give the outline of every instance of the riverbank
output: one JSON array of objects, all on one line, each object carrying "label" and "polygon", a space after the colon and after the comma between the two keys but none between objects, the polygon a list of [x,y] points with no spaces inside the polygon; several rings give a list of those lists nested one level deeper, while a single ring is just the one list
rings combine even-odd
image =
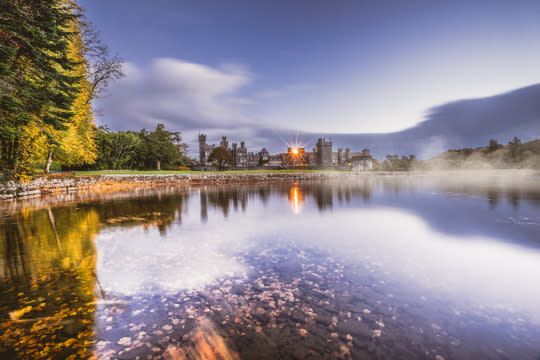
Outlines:
[{"label": "riverbank", "polygon": [[90,173],[68,174],[55,174],[39,177],[28,183],[10,182],[0,185],[0,201],[28,197],[35,197],[79,193],[106,193],[165,186],[178,187],[196,185],[273,182],[278,181],[293,181],[339,179],[349,179],[394,176],[433,176],[450,178],[457,177],[466,177],[470,180],[480,179],[489,176],[518,176],[529,175],[540,176],[540,172],[529,170],[505,170],[471,171],[384,172],[372,171],[367,172],[317,171],[286,171],[207,172],[161,172],[106,173],[96,174]]},{"label": "riverbank", "polygon": [[121,191],[140,188],[163,186],[186,186],[202,184],[241,183],[255,183],[288,180],[298,181],[305,180],[318,180],[342,177],[366,177],[375,176],[375,173],[352,173],[321,171],[264,172],[182,172],[161,174],[157,173],[143,174],[138,173],[132,174],[73,175],[61,174],[38,178],[28,183],[10,182],[0,185],[0,200],[7,200],[25,197],[36,197],[40,196],[90,192],[95,193]]}]

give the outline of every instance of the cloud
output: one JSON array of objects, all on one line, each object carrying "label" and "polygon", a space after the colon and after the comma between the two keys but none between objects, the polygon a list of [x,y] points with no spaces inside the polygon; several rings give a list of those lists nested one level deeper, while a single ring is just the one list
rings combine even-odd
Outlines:
[{"label": "cloud", "polygon": [[111,95],[102,102],[108,125],[114,129],[124,129],[153,128],[158,123],[163,123],[170,128],[182,131],[213,128],[231,128],[250,125],[252,122],[245,109],[250,100],[239,95],[240,90],[250,83],[252,77],[246,69],[240,66],[230,64],[217,68],[170,58],[156,58],[147,67],[139,67],[131,63],[124,63],[124,70],[127,76],[116,83],[111,89]]},{"label": "cloud", "polygon": [[[420,158],[429,158],[450,148],[476,147],[487,145],[490,139],[496,139],[503,144],[509,141],[515,136],[519,136],[524,142],[540,137],[540,83],[497,95],[481,98],[460,100],[433,107],[426,112],[425,120],[417,125],[402,131],[383,134],[338,134],[330,132],[325,134],[303,134],[303,139],[310,139],[317,135],[323,135],[333,140],[334,148],[341,147],[349,147],[354,151],[361,150],[364,146],[370,148],[375,156],[381,159],[387,154],[398,154],[402,155],[415,154]],[[295,131],[285,131],[279,134],[285,138],[294,136]]]},{"label": "cloud", "polygon": [[[243,94],[252,84],[254,77],[245,67],[233,64],[226,64],[218,68],[171,58],[156,58],[144,68],[128,62],[123,65],[127,76],[113,85],[110,96],[104,99],[102,103],[107,125],[116,130],[136,130],[143,128],[152,129],[159,123],[164,123],[167,128],[182,132],[184,140],[190,145],[192,156],[197,153],[197,134],[199,130],[206,132],[210,143],[218,143],[221,135],[226,135],[232,141],[245,140],[249,151],[258,151],[263,147],[274,153],[285,151],[286,146],[283,140],[294,141],[298,130],[265,117],[265,107],[273,107],[272,99],[283,97],[295,98],[297,92],[306,92],[313,96],[314,84],[289,84],[277,89],[258,90],[249,96]],[[475,147],[485,145],[492,138],[504,143],[516,135],[524,141],[540,136],[540,83],[498,95],[482,98],[460,100],[436,106],[426,111],[425,119],[417,125],[402,131],[380,134],[347,134],[333,133],[330,127],[327,133],[312,133],[307,126],[300,138],[310,149],[320,135],[333,139],[334,149],[348,147],[357,152],[367,146],[377,158],[383,158],[387,154],[415,154],[421,158],[428,158],[448,148]],[[288,106],[303,106],[293,103]]]}]

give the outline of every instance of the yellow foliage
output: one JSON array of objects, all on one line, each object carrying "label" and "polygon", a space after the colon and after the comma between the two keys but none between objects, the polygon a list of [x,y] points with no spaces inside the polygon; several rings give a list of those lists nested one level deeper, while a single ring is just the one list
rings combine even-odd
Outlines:
[{"label": "yellow foliage", "polygon": [[18,310],[16,310],[9,313],[10,319],[14,321],[21,319],[25,314],[30,312],[31,310],[32,312],[32,306],[28,306]]},{"label": "yellow foliage", "polygon": [[[83,54],[83,43],[81,35],[80,23],[76,21],[67,29],[75,34],[70,40],[68,47],[68,58],[77,64],[67,75],[78,77],[80,80],[77,85],[79,92],[72,105],[71,111],[73,115],[65,130],[57,130],[52,127],[38,120],[25,128],[25,135],[23,136],[24,148],[22,163],[31,170],[32,164],[46,160],[50,151],[52,151],[53,159],[65,165],[75,165],[94,162],[97,156],[97,146],[95,142],[95,134],[96,130],[92,108],[90,89],[90,84],[88,80],[89,70],[89,65]],[[59,110],[50,108],[50,111]],[[70,5],[76,5],[70,1]]]}]

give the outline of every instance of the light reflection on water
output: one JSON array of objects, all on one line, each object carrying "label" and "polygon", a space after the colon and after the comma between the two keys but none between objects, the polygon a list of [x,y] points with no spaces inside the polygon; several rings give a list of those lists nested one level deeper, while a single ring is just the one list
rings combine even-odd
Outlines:
[{"label": "light reflection on water", "polygon": [[[55,317],[62,310],[62,293],[44,297],[44,290],[61,288],[68,281],[72,290],[88,294],[88,281],[93,282],[97,301],[57,320],[50,343],[62,344],[81,331],[80,343],[58,346],[57,357],[95,355],[102,357],[204,358],[204,353],[233,358],[300,358],[308,356],[324,358],[436,358],[537,358],[540,354],[540,289],[535,284],[540,283],[540,188],[536,177],[524,177],[518,180],[499,178],[482,181],[475,179],[364,179],[354,182],[308,182],[154,190],[136,197],[116,196],[77,199],[55,206],[44,200],[14,203],[3,212],[0,275],[2,279],[2,323],[20,332],[4,331],[0,356],[17,358],[10,345],[30,352],[43,349],[33,340],[42,335],[27,328],[36,319]],[[95,337],[83,326],[73,326],[71,318],[81,320],[79,312],[94,313],[90,320],[96,332]],[[33,305],[18,321],[8,320],[7,313]],[[34,310],[40,301],[48,304],[45,311]],[[81,261],[97,257],[97,263],[86,260],[90,267],[80,267]],[[63,277],[43,276],[61,270]]]}]

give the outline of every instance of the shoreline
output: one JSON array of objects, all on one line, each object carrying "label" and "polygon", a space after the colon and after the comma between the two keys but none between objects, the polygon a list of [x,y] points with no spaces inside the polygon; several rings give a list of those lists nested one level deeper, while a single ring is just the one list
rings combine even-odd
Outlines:
[{"label": "shoreline", "polygon": [[11,182],[0,184],[0,201],[7,201],[16,199],[75,193],[105,193],[138,189],[169,186],[180,187],[188,187],[192,185],[231,184],[260,183],[292,180],[296,181],[332,179],[344,177],[365,177],[378,176],[382,174],[368,173],[315,172],[299,173],[301,172],[267,173],[260,172],[252,173],[244,173],[220,172],[213,173],[200,172],[202,173],[158,174],[117,174],[60,176],[40,177],[27,183]]},{"label": "shoreline", "polygon": [[281,181],[292,181],[366,178],[396,176],[402,177],[419,176],[434,176],[438,177],[459,176],[478,177],[482,176],[536,175],[540,176],[540,172],[531,170],[456,171],[439,171],[382,172],[376,171],[360,172],[341,172],[337,171],[305,172],[255,172],[251,173],[227,172],[213,172],[162,174],[112,174],[39,177],[27,183],[16,182],[0,183],[0,201],[7,201],[16,199],[76,193],[105,193],[163,186],[185,187],[196,185],[261,183]]}]

